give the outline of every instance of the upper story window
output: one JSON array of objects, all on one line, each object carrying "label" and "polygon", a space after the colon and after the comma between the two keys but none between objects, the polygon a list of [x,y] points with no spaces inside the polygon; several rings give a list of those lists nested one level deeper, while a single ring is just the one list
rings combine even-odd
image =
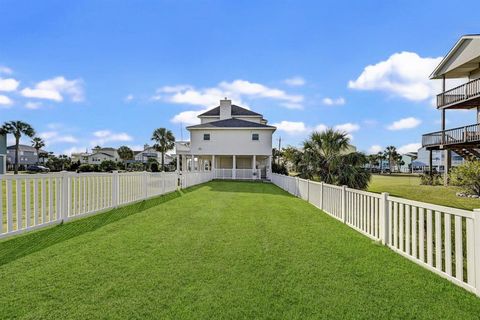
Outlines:
[{"label": "upper story window", "polygon": [[208,141],[210,140],[210,134],[204,134],[203,136],[203,140]]},{"label": "upper story window", "polygon": [[252,136],[252,140],[254,141],[258,141],[259,139],[259,134],[257,133],[253,133]]}]

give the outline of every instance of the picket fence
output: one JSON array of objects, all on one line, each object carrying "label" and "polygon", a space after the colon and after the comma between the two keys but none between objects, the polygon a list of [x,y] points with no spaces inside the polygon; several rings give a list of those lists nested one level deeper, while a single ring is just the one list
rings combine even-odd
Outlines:
[{"label": "picket fence", "polygon": [[212,172],[185,172],[180,175],[175,172],[152,173],[144,172],[122,173],[115,172],[113,173],[65,173],[22,175],[0,175],[0,238],[6,237],[96,213],[120,206],[172,192],[180,188],[185,188],[212,180]]},{"label": "picket fence", "polygon": [[297,178],[272,173],[272,182],[289,193],[309,202],[323,211],[363,234],[386,245],[391,249],[414,262],[464,288],[480,297],[480,210],[469,211],[399,198],[391,196],[386,193],[379,194]]}]

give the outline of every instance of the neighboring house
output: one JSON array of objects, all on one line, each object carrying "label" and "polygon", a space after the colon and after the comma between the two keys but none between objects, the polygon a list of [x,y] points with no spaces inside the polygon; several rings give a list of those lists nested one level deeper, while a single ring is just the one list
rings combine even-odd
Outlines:
[{"label": "neighboring house", "polygon": [[[432,167],[435,171],[440,172],[444,172],[445,167],[444,166],[445,158],[446,154],[441,150],[432,150]],[[424,169],[427,170],[429,169],[430,154],[430,150],[426,148],[419,148],[417,158],[414,164],[417,168],[423,165]],[[455,167],[460,165],[464,163],[463,157],[459,155],[452,151],[451,156],[451,167]]]},{"label": "neighboring house", "polygon": [[[459,155],[465,159],[480,160],[480,42],[480,35],[467,35],[460,38],[457,42],[431,74],[430,79],[438,79],[442,80],[442,92],[436,96],[436,101],[437,109],[441,110],[441,130],[436,132],[429,133],[422,136],[422,146],[429,151],[429,157],[427,163],[429,167],[434,167],[433,161],[434,151],[441,151],[444,153],[443,160],[443,171],[447,174],[452,164],[452,151]],[[461,127],[449,129],[446,128],[446,110],[465,110],[476,109],[476,119],[475,123]],[[456,82],[464,82],[460,86],[456,85],[453,89],[446,89],[447,79],[452,79]],[[445,175],[445,184],[447,181],[447,175]]]},{"label": "neighboring house", "polygon": [[117,149],[108,147],[103,148],[99,147],[95,147],[97,148],[93,148],[91,153],[86,152],[82,153],[73,153],[71,156],[72,162],[76,162],[80,161],[81,164],[99,164],[105,160],[109,160],[117,162],[121,160],[118,154]]},{"label": "neighboring house", "polygon": [[[147,163],[149,159],[154,159],[158,161],[158,163],[161,163],[162,159],[162,157],[161,152],[156,151],[156,149],[152,146],[150,146],[147,144],[144,145],[144,150],[142,151],[135,151],[134,154],[134,158],[135,162]],[[164,164],[167,165],[169,164],[173,161],[174,157],[173,156],[169,154],[165,154],[164,157]]]},{"label": "neighboring house", "polygon": [[201,122],[200,124],[187,127],[190,134],[190,142],[181,141],[176,143],[177,170],[186,171],[186,170],[195,171],[213,170],[215,178],[246,179],[270,178],[271,172],[272,148],[272,135],[276,128],[267,124],[267,120],[260,114],[232,104],[230,99],[220,100],[220,105],[198,116]]},{"label": "neighboring house", "polygon": [[[18,157],[19,157],[18,161],[19,165],[24,167],[29,165],[33,165],[39,163],[45,163],[47,159],[39,158],[36,149],[28,145],[24,145],[20,144],[19,147]],[[15,145],[7,146],[7,161],[10,167],[13,167],[15,160]],[[40,148],[39,153],[48,153],[48,152]]]},{"label": "neighboring house", "polygon": [[5,174],[7,169],[7,144],[6,135],[1,135],[0,133],[0,174]]}]

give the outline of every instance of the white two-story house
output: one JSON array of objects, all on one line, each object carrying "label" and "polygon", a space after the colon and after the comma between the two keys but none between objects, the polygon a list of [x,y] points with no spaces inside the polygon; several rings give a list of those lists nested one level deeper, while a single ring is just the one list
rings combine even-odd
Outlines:
[{"label": "white two-story house", "polygon": [[182,171],[198,171],[213,170],[214,178],[223,179],[269,179],[271,172],[272,148],[272,135],[276,129],[274,126],[267,125],[267,120],[260,114],[232,104],[230,99],[220,100],[220,105],[198,116],[201,122],[200,124],[187,127],[190,134],[190,142],[176,142],[177,170]]}]

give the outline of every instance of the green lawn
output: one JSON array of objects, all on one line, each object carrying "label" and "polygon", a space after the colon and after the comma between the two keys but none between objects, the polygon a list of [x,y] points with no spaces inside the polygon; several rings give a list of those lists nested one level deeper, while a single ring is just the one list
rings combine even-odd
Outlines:
[{"label": "green lawn", "polygon": [[455,193],[461,190],[456,187],[430,186],[420,185],[420,178],[416,176],[400,175],[373,175],[368,191],[377,192],[387,192],[394,196],[420,201],[441,205],[459,208],[468,210],[472,210],[476,208],[480,208],[480,199],[465,198],[457,197]]},{"label": "green lawn", "polygon": [[293,197],[271,184],[240,182],[212,182],[184,191],[45,230],[0,242],[0,318],[49,319],[127,319],[254,319],[299,319],[314,318],[339,319],[477,319],[480,312],[480,299],[365,237],[303,201]]}]

